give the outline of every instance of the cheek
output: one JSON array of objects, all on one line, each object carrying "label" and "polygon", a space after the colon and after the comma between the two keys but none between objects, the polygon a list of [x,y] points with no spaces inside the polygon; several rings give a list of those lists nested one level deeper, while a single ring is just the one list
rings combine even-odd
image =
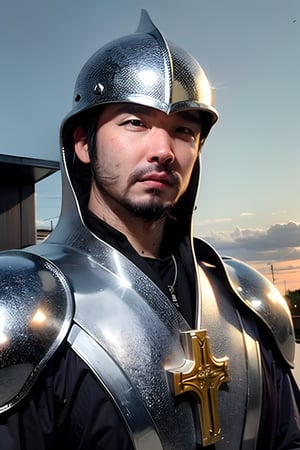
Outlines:
[{"label": "cheek", "polygon": [[124,143],[122,139],[115,135],[110,136],[112,137],[106,137],[105,140],[99,142],[99,158],[102,154],[107,161],[110,161],[118,166],[126,163],[129,159],[132,153],[130,145],[130,142]]},{"label": "cheek", "polygon": [[99,133],[97,143],[97,158],[100,165],[107,167],[113,167],[118,159],[118,155],[119,153],[117,145],[117,139],[114,137],[112,137]]},{"label": "cheek", "polygon": [[97,165],[98,171],[98,175],[102,182],[106,187],[115,192],[126,187],[128,174],[131,168],[129,157],[122,149],[118,142],[118,138],[112,138],[104,142],[102,141],[98,148],[97,156],[98,158]]},{"label": "cheek", "polygon": [[189,154],[186,154],[185,157],[182,162],[181,166],[183,170],[182,174],[184,179],[189,179],[191,175],[196,162],[198,158],[198,151],[196,154],[194,151]]},{"label": "cheek", "polygon": [[183,193],[188,188],[195,164],[198,159],[198,152],[196,157],[193,153],[192,158],[186,158],[184,162],[183,160],[181,166],[182,188]]}]

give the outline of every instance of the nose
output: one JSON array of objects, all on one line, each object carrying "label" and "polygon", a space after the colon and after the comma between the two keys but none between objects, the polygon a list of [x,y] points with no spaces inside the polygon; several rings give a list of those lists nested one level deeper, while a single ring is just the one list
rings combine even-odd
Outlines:
[{"label": "nose", "polygon": [[149,136],[149,148],[147,156],[150,162],[158,162],[162,164],[167,162],[172,163],[175,157],[173,150],[173,142],[172,138],[167,130],[163,128],[157,127],[153,127]]}]

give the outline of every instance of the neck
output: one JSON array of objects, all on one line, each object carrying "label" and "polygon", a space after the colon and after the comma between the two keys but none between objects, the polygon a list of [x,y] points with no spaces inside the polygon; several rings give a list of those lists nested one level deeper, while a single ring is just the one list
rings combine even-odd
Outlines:
[{"label": "neck", "polygon": [[122,222],[120,228],[118,228],[122,233],[126,235],[129,242],[141,256],[156,258],[160,256],[160,248],[162,240],[163,232],[163,222],[145,223],[142,219],[137,219],[130,222]]},{"label": "neck", "polygon": [[121,207],[112,210],[105,202],[100,202],[91,196],[89,202],[88,207],[90,211],[106,223],[122,233],[126,236],[129,242],[139,255],[156,259],[160,254],[160,248],[163,236],[165,219],[162,219],[154,221],[147,221],[142,218],[133,216],[130,212]]}]

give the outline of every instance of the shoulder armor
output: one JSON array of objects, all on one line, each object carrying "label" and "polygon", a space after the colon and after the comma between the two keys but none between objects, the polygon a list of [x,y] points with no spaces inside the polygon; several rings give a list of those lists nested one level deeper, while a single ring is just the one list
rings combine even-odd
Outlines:
[{"label": "shoulder armor", "polygon": [[6,251],[0,253],[0,413],[11,408],[28,393],[41,370],[56,350],[66,335],[73,317],[73,302],[71,292],[63,275],[53,263],[40,256],[21,251]]},{"label": "shoulder armor", "polygon": [[294,366],[295,346],[295,338],[293,325],[291,315],[286,301],[274,285],[266,278],[256,270],[247,264],[235,259],[227,257],[223,259],[228,276],[233,288],[237,294],[243,301],[251,309],[265,322],[272,334],[282,355],[288,364],[292,367]]},{"label": "shoulder armor", "polygon": [[254,268],[236,259],[227,257],[221,258],[215,250],[209,244],[204,241],[199,239],[195,239],[195,246],[196,254],[203,261],[218,267],[229,283],[229,286],[240,299],[267,325],[284,360],[292,367],[294,367],[295,343],[295,338],[294,329],[290,312],[286,301],[274,285]]}]

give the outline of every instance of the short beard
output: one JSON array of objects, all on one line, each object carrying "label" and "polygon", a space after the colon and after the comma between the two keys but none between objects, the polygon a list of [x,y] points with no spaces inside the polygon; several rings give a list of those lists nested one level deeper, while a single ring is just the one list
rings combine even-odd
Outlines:
[{"label": "short beard", "polygon": [[161,204],[147,203],[138,204],[133,202],[127,198],[123,198],[123,205],[132,216],[143,219],[146,222],[158,221],[163,219],[168,216],[169,216],[172,208],[171,206],[166,206]]},{"label": "short beard", "polygon": [[[171,211],[174,205],[171,204],[167,205],[162,204],[159,199],[160,192],[155,189],[149,189],[148,193],[152,194],[152,198],[148,202],[138,203],[131,200],[126,194],[117,201],[121,205],[134,217],[142,219],[146,222],[150,222],[162,220],[171,215]],[[101,175],[101,168],[96,157],[94,157],[91,162],[92,179],[97,187],[98,191],[105,195],[109,195],[109,187],[113,185],[118,180],[118,176],[106,178]],[[130,181],[132,184],[142,175],[153,170],[153,166],[157,170],[157,164],[153,164],[152,168],[147,168],[147,170],[140,170],[137,172],[132,174]],[[178,182],[178,177],[167,167],[163,169],[172,175],[174,184]],[[158,169],[162,170],[160,165]]]},{"label": "short beard", "polygon": [[[154,199],[158,194],[154,188],[152,192],[154,197],[154,198],[148,202],[140,203],[135,202],[126,196],[118,200],[119,205],[121,205],[125,209],[134,217],[142,219],[146,222],[158,221],[167,217],[170,213],[172,209],[172,205],[164,205],[160,203],[158,198]],[[103,179],[103,177],[99,176],[99,172],[93,170],[93,179],[98,191],[102,193],[102,195],[109,196],[107,186],[111,185],[113,184],[112,180]]]}]

